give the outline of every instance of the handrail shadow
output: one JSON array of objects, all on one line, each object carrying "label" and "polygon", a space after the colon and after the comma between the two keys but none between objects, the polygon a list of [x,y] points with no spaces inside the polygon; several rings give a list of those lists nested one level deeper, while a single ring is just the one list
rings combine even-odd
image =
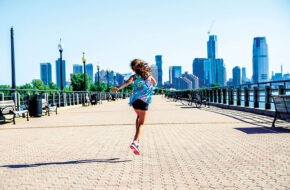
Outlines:
[{"label": "handrail shadow", "polygon": [[[271,127],[272,125],[272,117],[261,115],[257,115],[259,114],[245,112],[237,110],[233,110],[221,109],[217,108],[217,109],[210,108],[205,110],[212,112],[226,116],[230,117],[249,124],[261,127],[259,131],[258,128],[250,128],[248,131],[246,127],[245,130],[240,130],[242,131],[248,134],[254,134],[261,132],[259,133],[290,133],[290,129],[288,129],[284,127],[274,127],[276,128]],[[285,124],[286,123],[282,121],[281,123]],[[268,130],[268,132],[266,132],[264,131],[266,130]],[[240,128],[236,128],[239,130],[241,129]],[[262,129],[264,128],[265,130],[264,130]],[[271,132],[269,132],[269,131],[273,131]],[[252,117],[255,116],[257,117]]]},{"label": "handrail shadow", "polygon": [[97,162],[98,163],[104,163],[102,162],[109,163],[116,163],[129,162],[133,160],[118,160],[121,158],[111,158],[109,159],[97,159],[79,160],[70,161],[60,162],[50,162],[44,163],[26,164],[22,164],[8,165],[4,165],[0,166],[0,167],[13,168],[24,168],[35,167],[51,165],[61,165],[76,164],[93,163]]},{"label": "handrail shadow", "polygon": [[247,134],[267,134],[271,133],[275,134],[280,133],[290,133],[290,130],[280,127],[274,127],[276,128],[270,127],[249,127],[247,128],[233,128],[237,130],[238,130]]}]

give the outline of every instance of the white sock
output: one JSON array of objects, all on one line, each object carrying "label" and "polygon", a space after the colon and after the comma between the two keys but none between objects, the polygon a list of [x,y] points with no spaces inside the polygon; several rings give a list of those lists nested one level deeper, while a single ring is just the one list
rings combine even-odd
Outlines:
[{"label": "white sock", "polygon": [[137,140],[132,142],[135,143],[133,144],[139,145],[139,141]]}]

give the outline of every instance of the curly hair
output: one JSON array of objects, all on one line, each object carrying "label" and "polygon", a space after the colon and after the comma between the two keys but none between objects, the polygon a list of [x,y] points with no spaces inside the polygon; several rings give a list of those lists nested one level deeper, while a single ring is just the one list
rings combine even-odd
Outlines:
[{"label": "curly hair", "polygon": [[130,65],[131,65],[132,70],[135,71],[136,74],[140,76],[144,79],[146,79],[150,76],[152,71],[150,67],[147,62],[144,61],[140,59],[136,59],[132,60]]}]

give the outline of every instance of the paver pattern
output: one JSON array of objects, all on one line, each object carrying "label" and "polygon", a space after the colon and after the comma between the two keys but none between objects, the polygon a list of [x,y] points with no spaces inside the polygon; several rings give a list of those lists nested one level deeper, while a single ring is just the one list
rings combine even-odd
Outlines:
[{"label": "paver pattern", "polygon": [[[59,115],[44,116],[40,118],[32,118],[27,122],[21,118],[17,119],[16,125],[10,124],[0,125],[0,190],[21,189],[57,189],[61,190],[82,189],[122,189],[157,189],[175,190],[200,189],[225,189],[229,190],[238,189],[244,190],[273,189],[283,190],[290,189],[290,131],[270,129],[272,118],[238,111],[224,110],[214,107],[200,109],[183,105],[178,102],[172,102],[162,96],[154,96],[153,102],[150,106],[141,142],[141,156],[134,155],[129,147],[135,131],[134,123],[136,116],[132,108],[128,106],[128,100],[121,100],[113,102],[105,102],[101,105],[86,107],[77,106],[59,109]],[[277,125],[287,125],[287,122],[281,122]]]}]

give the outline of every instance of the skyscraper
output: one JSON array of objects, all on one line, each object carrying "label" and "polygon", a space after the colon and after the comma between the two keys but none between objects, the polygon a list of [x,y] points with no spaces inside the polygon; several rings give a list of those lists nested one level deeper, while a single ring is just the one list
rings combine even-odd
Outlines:
[{"label": "skyscraper", "polygon": [[155,79],[158,85],[158,68],[156,64],[153,64],[151,65],[152,75]]},{"label": "skyscraper", "polygon": [[241,83],[241,70],[239,66],[235,66],[237,67],[234,67],[232,71],[233,75],[233,85],[240,85]]},{"label": "skyscraper", "polygon": [[40,63],[40,73],[41,79],[45,85],[49,85],[50,82],[52,82],[52,78],[51,63]]},{"label": "skyscraper", "polygon": [[92,84],[94,82],[93,73],[93,64],[86,64],[86,75],[88,75],[90,77],[91,81]]},{"label": "skyscraper", "polygon": [[[57,60],[56,61],[56,79],[57,85],[60,89],[61,87],[61,83],[60,68],[60,59],[59,59]],[[65,60],[62,60],[62,82],[64,88],[66,85],[66,67]]]},{"label": "skyscraper", "polygon": [[82,73],[83,73],[83,66],[79,64],[74,64],[73,67],[73,74]]},{"label": "skyscraper", "polygon": [[265,37],[255,37],[253,43],[253,56],[252,60],[253,66],[253,75],[252,79],[254,83],[268,81],[269,77],[269,73],[268,54],[268,48]]},{"label": "skyscraper", "polygon": [[162,55],[157,55],[155,56],[155,60],[158,70],[158,81],[157,86],[161,86],[163,85],[162,74],[163,76],[162,69]]},{"label": "skyscraper", "polygon": [[214,59],[212,60],[216,59],[217,55],[217,36],[215,35],[210,35],[209,37],[209,41],[207,43],[207,51],[208,59]]},{"label": "skyscraper", "polygon": [[188,79],[185,77],[177,77],[179,78],[175,78],[175,82],[173,87],[178,90],[192,89],[192,82]]},{"label": "skyscraper", "polygon": [[186,72],[181,76],[186,78],[189,79],[192,83],[192,89],[196,89],[199,88],[199,81],[198,77],[192,74],[190,74],[187,72]]},{"label": "skyscraper", "polygon": [[215,67],[216,71],[214,73],[213,71],[215,78],[214,83],[218,83],[223,86],[226,84],[226,70],[223,59],[215,59],[214,64],[215,62]]},{"label": "skyscraper", "polygon": [[246,68],[244,67],[242,67],[242,84],[246,83],[247,82],[246,73]]},{"label": "skyscraper", "polygon": [[169,81],[171,85],[174,83],[174,79],[180,77],[181,77],[182,73],[182,67],[180,66],[172,66],[170,67],[169,68]]},{"label": "skyscraper", "polygon": [[193,69],[192,73],[199,78],[199,87],[207,86],[205,79],[205,74],[204,61],[207,59],[205,58],[195,58],[193,61],[192,67]]}]

